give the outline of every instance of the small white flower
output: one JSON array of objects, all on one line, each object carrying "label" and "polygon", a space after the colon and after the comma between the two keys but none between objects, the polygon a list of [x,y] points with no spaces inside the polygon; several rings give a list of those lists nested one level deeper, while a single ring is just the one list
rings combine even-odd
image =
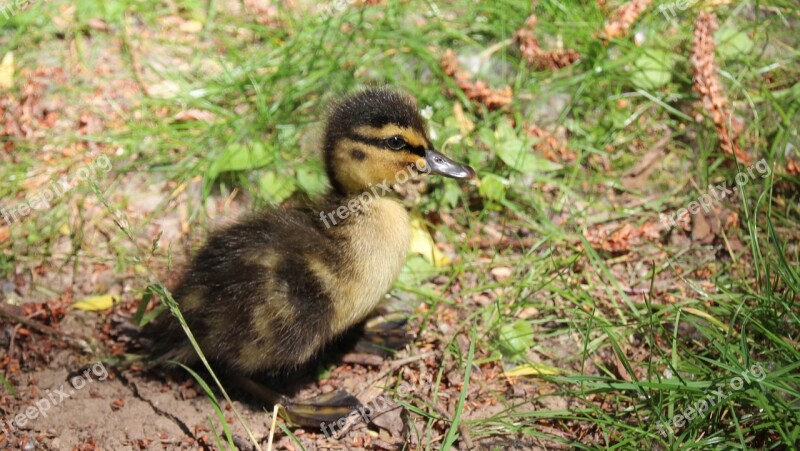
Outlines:
[{"label": "small white flower", "polygon": [[640,46],[644,43],[646,39],[646,34],[642,31],[637,31],[634,36],[634,42],[636,46]]},{"label": "small white flower", "polygon": [[421,116],[427,120],[431,119],[433,115],[433,109],[431,105],[428,105],[420,111]]}]

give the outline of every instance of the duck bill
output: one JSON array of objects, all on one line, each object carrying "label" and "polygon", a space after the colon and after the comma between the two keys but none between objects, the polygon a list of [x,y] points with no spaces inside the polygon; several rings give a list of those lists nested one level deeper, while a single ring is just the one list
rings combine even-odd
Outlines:
[{"label": "duck bill", "polygon": [[448,158],[434,149],[427,149],[425,156],[425,161],[427,169],[426,173],[440,175],[456,179],[471,179],[475,177],[476,173],[469,165],[459,163]]}]

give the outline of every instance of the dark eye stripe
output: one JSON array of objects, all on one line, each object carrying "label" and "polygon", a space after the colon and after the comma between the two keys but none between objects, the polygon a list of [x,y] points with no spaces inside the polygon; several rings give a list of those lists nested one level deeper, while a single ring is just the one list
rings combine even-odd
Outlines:
[{"label": "dark eye stripe", "polygon": [[424,146],[410,146],[410,145],[405,148],[408,150],[412,153],[422,157],[424,157],[426,153],[426,150]]},{"label": "dark eye stripe", "polygon": [[[366,144],[375,147],[382,148],[386,148],[385,140],[373,138],[370,138],[355,134],[351,134],[347,137],[354,141]],[[425,157],[425,150],[426,150],[424,146],[412,146],[408,144],[403,148],[399,151],[407,151],[419,156]]]}]

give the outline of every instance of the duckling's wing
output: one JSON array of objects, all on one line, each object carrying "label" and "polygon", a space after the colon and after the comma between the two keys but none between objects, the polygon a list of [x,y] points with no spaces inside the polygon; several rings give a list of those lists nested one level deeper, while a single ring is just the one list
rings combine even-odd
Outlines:
[{"label": "duckling's wing", "polygon": [[[309,256],[322,256],[329,261],[338,261],[339,253],[330,239],[304,210],[284,210],[269,214],[254,216],[214,233],[195,258],[175,296],[190,328],[208,357],[247,373],[268,369],[279,369],[293,367],[311,358],[330,338],[331,300],[309,264]],[[159,350],[164,354],[183,361],[193,361],[193,351],[182,338],[183,331],[174,325],[162,326]]]}]

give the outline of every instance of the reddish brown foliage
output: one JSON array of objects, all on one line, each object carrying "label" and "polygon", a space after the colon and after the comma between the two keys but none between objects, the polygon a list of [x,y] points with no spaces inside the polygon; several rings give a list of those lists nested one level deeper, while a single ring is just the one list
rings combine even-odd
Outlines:
[{"label": "reddish brown foliage", "polygon": [[712,34],[719,28],[715,13],[701,12],[695,23],[694,40],[691,56],[691,61],[693,68],[693,76],[694,88],[700,94],[703,107],[714,123],[721,147],[724,153],[728,155],[735,155],[740,162],[747,163],[752,159],[738,146],[737,132],[731,128],[732,114],[728,110],[725,96],[716,72],[715,53],[715,45]]},{"label": "reddish brown foliage", "polygon": [[533,31],[537,23],[537,19],[535,15],[530,15],[526,21],[526,27],[520,29],[515,32],[514,39],[519,46],[523,57],[529,64],[539,70],[543,70],[548,69],[553,70],[563,68],[571,65],[580,58],[580,54],[576,51],[571,49],[565,49],[550,51],[545,51],[541,49]]},{"label": "reddish brown foliage", "polygon": [[796,176],[800,175],[800,163],[794,160],[790,159],[787,161],[786,168],[787,172],[792,175]]},{"label": "reddish brown foliage", "polygon": [[625,35],[638,18],[649,6],[652,0],[633,0],[619,7],[613,14],[612,18],[607,21],[604,26],[604,31],[603,35],[604,39],[610,39]]},{"label": "reddish brown foliage", "polygon": [[442,56],[441,63],[443,71],[449,76],[453,78],[458,86],[466,95],[470,99],[483,104],[490,109],[498,109],[510,104],[513,94],[511,88],[507,86],[499,89],[491,89],[486,82],[478,80],[472,82],[470,73],[461,69],[457,61],[456,55],[453,50],[447,49]]},{"label": "reddish brown foliage", "polygon": [[542,153],[544,157],[551,161],[560,162],[568,162],[576,160],[576,155],[574,151],[568,147],[566,143],[561,139],[535,125],[529,125],[526,130],[528,135],[534,138],[538,138],[538,141],[534,144],[534,148],[538,151]]},{"label": "reddish brown foliage", "polygon": [[639,226],[634,226],[627,224],[609,234],[605,227],[596,228],[585,233],[586,238],[594,249],[599,249],[608,252],[618,254],[630,252],[632,247],[640,245],[643,240],[648,241],[657,241],[660,237],[659,232],[660,228],[657,222],[647,222]]}]

